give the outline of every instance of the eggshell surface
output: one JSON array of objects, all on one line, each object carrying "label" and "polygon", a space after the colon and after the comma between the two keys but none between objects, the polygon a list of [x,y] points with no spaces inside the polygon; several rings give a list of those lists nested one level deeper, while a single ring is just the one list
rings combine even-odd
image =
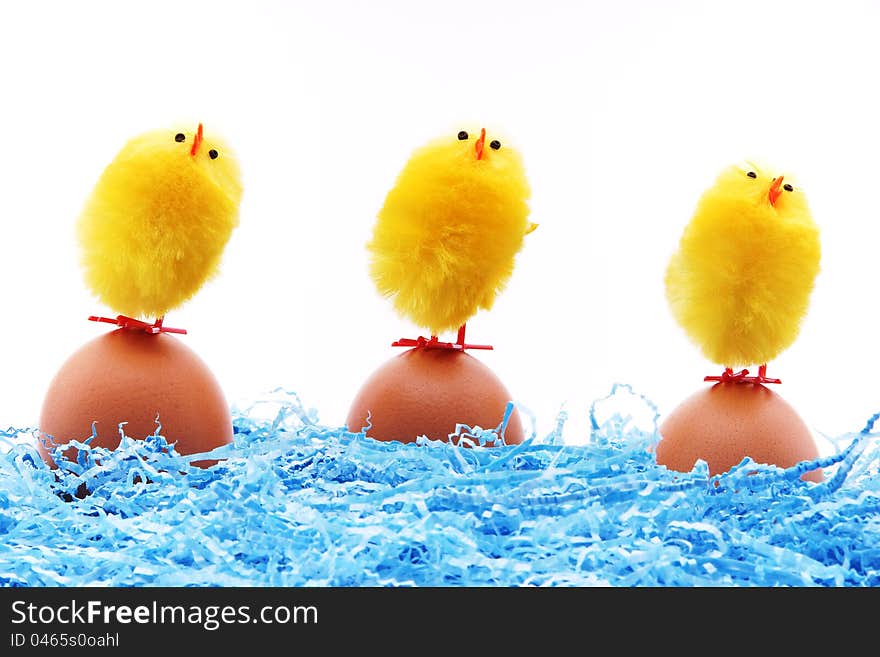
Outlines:
[{"label": "eggshell surface", "polygon": [[[476,358],[462,351],[447,349],[413,348],[385,362],[365,381],[351,405],[346,422],[348,431],[359,432],[370,423],[367,435],[378,440],[412,442],[423,435],[433,440],[447,441],[456,430],[456,423],[486,429],[495,429],[502,422],[507,405],[512,399],[507,389],[490,368]],[[523,427],[518,411],[514,408],[504,432],[505,444],[517,444],[523,441]]]},{"label": "eggshell surface", "polygon": [[[660,426],[661,438],[656,447],[656,461],[670,469],[683,472],[691,471],[697,460],[702,459],[708,464],[710,475],[722,474],[740,463],[747,456],[756,462],[787,468],[819,456],[818,449],[810,431],[800,416],[781,396],[761,384],[722,382],[696,392],[672,411]],[[818,482],[824,479],[821,469],[816,469],[803,474],[802,479]]]},{"label": "eggshell surface", "polygon": [[[43,442],[49,435],[57,443],[89,439],[95,422],[96,437],[90,444],[114,450],[120,443],[119,424],[125,422],[124,433],[131,438],[141,439],[156,432],[158,419],[162,434],[169,443],[176,442],[176,450],[182,454],[202,453],[231,442],[233,438],[231,414],[223,393],[215,377],[198,355],[177,338],[167,334],[150,334],[118,328],[88,342],[69,357],[52,380],[43,401],[39,424],[41,437],[38,448],[44,460],[54,466]],[[197,461],[195,465],[210,465],[215,461]]]}]

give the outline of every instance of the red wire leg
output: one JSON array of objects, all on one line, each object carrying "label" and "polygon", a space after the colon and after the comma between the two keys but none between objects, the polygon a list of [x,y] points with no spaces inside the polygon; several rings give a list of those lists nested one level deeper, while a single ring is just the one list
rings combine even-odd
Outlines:
[{"label": "red wire leg", "polygon": [[726,368],[722,374],[717,376],[705,376],[704,381],[743,383],[774,384],[780,384],[782,380],[775,378],[768,378],[766,375],[767,365],[763,364],[759,367],[757,376],[749,376],[749,372],[746,368],[738,372],[734,372],[731,367]]}]

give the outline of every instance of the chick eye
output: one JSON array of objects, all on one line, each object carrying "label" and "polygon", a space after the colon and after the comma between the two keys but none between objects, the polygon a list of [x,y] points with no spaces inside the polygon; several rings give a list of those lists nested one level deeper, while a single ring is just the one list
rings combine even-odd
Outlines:
[{"label": "chick eye", "polygon": [[177,143],[185,141],[185,137],[184,133],[177,133],[174,138]]},{"label": "chick eye", "polygon": [[209,150],[208,154],[211,159],[215,159],[217,158],[219,154],[217,150],[213,149],[212,149],[210,150]]},{"label": "chick eye", "polygon": [[465,131],[460,131],[457,136],[458,140],[467,140],[468,138],[468,133]]},{"label": "chick eye", "polygon": [[747,174],[747,176],[753,179],[757,178],[757,174],[753,171],[749,171]]},{"label": "chick eye", "polygon": [[793,187],[791,184],[785,183],[787,184],[783,185],[783,189],[786,191],[791,192],[793,191]]},{"label": "chick eye", "polygon": [[495,150],[497,150],[501,148],[501,142],[497,140],[492,140],[494,141],[490,142],[490,147]]}]

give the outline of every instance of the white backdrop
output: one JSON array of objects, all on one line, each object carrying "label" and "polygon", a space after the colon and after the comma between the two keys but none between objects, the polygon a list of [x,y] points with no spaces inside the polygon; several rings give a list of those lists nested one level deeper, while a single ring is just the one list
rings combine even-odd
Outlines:
[{"label": "white backdrop", "polygon": [[184,118],[221,132],[240,155],[245,187],[240,223],[225,253],[221,274],[166,321],[190,330],[183,338],[211,367],[234,405],[280,385],[296,391],[326,425],[342,425],[351,398],[371,371],[398,352],[389,342],[420,330],[397,317],[369,280],[365,247],[377,210],[412,148],[438,134],[481,123],[523,154],[533,188],[532,217],[541,227],[528,237],[510,284],[493,309],[469,321],[469,339],[495,344],[494,352],[475,352],[537,416],[539,433],[549,431],[563,405],[570,414],[564,438],[573,444],[586,438],[588,405],[618,382],[629,383],[667,413],[719,369],[706,361],[671,318],[664,298],[663,271],[700,193],[723,166],[749,156],[766,159],[798,174],[823,235],[822,270],[800,338],[769,369],[785,382],[776,388],[820,435],[856,430],[880,405],[876,243],[880,221],[880,103],[877,99],[880,11],[876,2],[693,1],[383,2],[190,2],[3,2],[0,14],[2,151],[0,155],[0,425],[35,426],[47,383],[72,351],[110,327],[85,321],[89,313],[113,314],[88,293],[80,271],[74,229],[77,214],[100,172],[130,135]]}]

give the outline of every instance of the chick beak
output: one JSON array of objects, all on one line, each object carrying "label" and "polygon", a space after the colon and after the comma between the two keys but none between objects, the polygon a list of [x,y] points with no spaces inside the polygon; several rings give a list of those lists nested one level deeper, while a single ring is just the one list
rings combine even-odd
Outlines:
[{"label": "chick beak", "polygon": [[774,179],[769,189],[768,194],[769,200],[771,204],[775,207],[776,202],[781,193],[780,189],[784,176],[780,176]]},{"label": "chick beak", "polygon": [[202,123],[199,123],[198,126],[191,149],[190,154],[191,156],[195,157],[202,142],[203,138],[203,127]]},{"label": "chick beak", "polygon": [[477,140],[475,144],[475,151],[477,160],[481,160],[483,156],[486,132],[485,128],[482,128],[480,136]]},{"label": "chick beak", "polygon": [[539,225],[539,224],[531,222],[530,222],[525,232],[526,236],[527,235],[534,231]]}]

